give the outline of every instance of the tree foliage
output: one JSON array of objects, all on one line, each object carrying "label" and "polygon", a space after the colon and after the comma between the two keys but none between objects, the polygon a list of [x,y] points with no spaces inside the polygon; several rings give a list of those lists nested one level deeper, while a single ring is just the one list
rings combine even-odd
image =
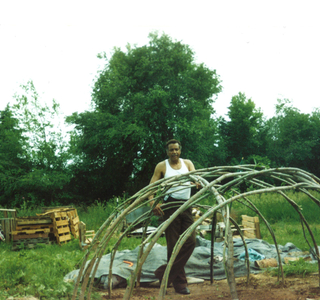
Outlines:
[{"label": "tree foliage", "polygon": [[254,157],[262,157],[265,153],[264,147],[265,147],[265,136],[266,134],[264,124],[263,115],[260,110],[256,109],[255,104],[251,99],[247,99],[244,93],[240,93],[237,95],[232,97],[232,98],[228,113],[229,120],[221,119],[220,122],[220,135],[227,153],[227,163],[237,164],[241,162],[243,157],[247,162]]},{"label": "tree foliage", "polygon": [[78,202],[88,202],[96,200],[108,200],[114,196],[120,196],[124,193],[132,194],[148,184],[156,164],[166,158],[164,144],[173,137],[182,141],[182,157],[191,159],[197,168],[232,165],[243,163],[259,163],[274,167],[297,167],[320,176],[320,111],[316,110],[310,114],[303,114],[286,99],[279,100],[276,109],[276,115],[267,120],[251,99],[247,99],[243,92],[232,97],[227,118],[215,117],[214,105],[215,97],[221,90],[220,79],[216,71],[195,62],[194,54],[190,47],[163,34],[151,33],[148,44],[140,47],[128,45],[124,51],[115,47],[109,59],[103,54],[99,55],[105,62],[105,67],[98,75],[92,91],[92,110],[67,116],[66,122],[73,126],[69,145],[56,123],[60,108],[53,100],[51,106],[41,104],[40,98],[32,82],[22,86],[22,92],[15,96],[16,103],[0,112],[0,206],[19,206],[25,200],[37,205],[50,205],[55,203]]},{"label": "tree foliage", "polygon": [[320,132],[320,116],[319,111],[314,111],[312,115],[301,113],[298,109],[293,107],[288,99],[279,100],[276,109],[276,116],[269,120],[268,151],[268,156],[273,161],[276,166],[292,166],[301,168],[312,172],[319,175],[319,162]]},{"label": "tree foliage", "polygon": [[11,107],[7,106],[6,110],[1,112],[0,134],[1,144],[1,165],[2,169],[1,178],[2,195],[0,199],[2,205],[20,205],[24,201],[29,201],[35,204],[40,204],[47,205],[61,201],[64,196],[64,188],[70,180],[70,175],[67,169],[68,158],[67,141],[64,141],[62,135],[54,129],[53,119],[58,114],[58,106],[54,101],[51,108],[46,105],[40,105],[38,95],[32,81],[22,87],[22,94],[15,96],[16,103]]},{"label": "tree foliage", "polygon": [[30,170],[31,166],[28,160],[26,139],[23,135],[23,130],[18,126],[19,122],[14,116],[11,108],[7,105],[4,111],[0,111],[0,204],[6,204],[13,199],[18,188],[18,179],[25,175]]},{"label": "tree foliage", "polygon": [[220,81],[215,71],[209,69],[203,64],[195,64],[194,59],[194,54],[190,47],[177,41],[173,41],[166,35],[159,36],[155,33],[149,36],[150,40],[148,45],[140,47],[127,46],[126,53],[116,47],[105,68],[99,75],[94,87],[92,97],[96,109],[92,112],[88,112],[70,117],[68,121],[75,124],[77,132],[73,138],[77,146],[78,155],[81,156],[81,168],[77,168],[78,178],[82,178],[86,172],[91,172],[92,176],[96,178],[96,184],[102,186],[105,191],[101,191],[100,197],[117,194],[130,187],[124,183],[130,182],[133,190],[148,183],[156,163],[165,158],[164,143],[171,138],[176,138],[181,140],[183,144],[183,154],[194,161],[199,166],[206,166],[216,158],[212,155],[217,134],[216,130],[217,124],[211,117],[214,112],[212,105],[214,100],[213,96],[221,91]]}]

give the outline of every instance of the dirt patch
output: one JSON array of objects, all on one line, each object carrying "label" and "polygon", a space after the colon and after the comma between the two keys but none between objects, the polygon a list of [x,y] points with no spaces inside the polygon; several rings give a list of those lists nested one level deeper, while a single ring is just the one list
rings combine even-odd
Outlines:
[{"label": "dirt patch", "polygon": [[[250,283],[247,284],[246,278],[236,278],[238,296],[239,300],[304,300],[308,299],[316,300],[320,300],[320,296],[319,279],[318,275],[310,275],[303,278],[295,277],[286,278],[284,283],[277,282],[277,277],[272,277],[262,274],[250,275]],[[165,299],[169,299],[173,300],[178,299],[207,300],[206,299],[228,300],[231,299],[229,288],[225,279],[220,281],[214,281],[212,285],[209,280],[202,283],[188,285],[191,292],[191,295],[181,295],[176,293],[172,287],[169,287]],[[131,300],[154,300],[158,299],[159,292],[159,288],[149,287],[138,287],[140,288],[135,288]],[[125,288],[119,288],[112,291],[111,300],[118,300],[122,299],[125,292]],[[103,295],[103,299],[109,299],[107,291],[105,291],[101,293]]]}]

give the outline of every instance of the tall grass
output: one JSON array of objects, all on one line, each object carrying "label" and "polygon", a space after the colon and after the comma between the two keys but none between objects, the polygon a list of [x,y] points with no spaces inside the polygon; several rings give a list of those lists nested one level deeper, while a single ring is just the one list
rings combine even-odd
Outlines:
[{"label": "tall grass", "polygon": [[[299,215],[288,201],[284,197],[277,193],[269,193],[267,194],[262,194],[249,197],[248,198],[259,210],[269,223],[284,222],[299,222],[300,220]],[[319,214],[320,210],[319,206],[312,201],[308,196],[303,193],[299,192],[294,192],[290,191],[285,194],[300,206],[301,211],[309,223],[314,223],[319,221]],[[253,214],[252,210],[251,210],[244,205],[239,202],[233,202],[232,207],[237,214],[237,215],[241,216],[242,214],[251,215]],[[316,198],[320,199],[320,194],[316,192],[311,192]]]},{"label": "tall grass", "polygon": [[[78,239],[73,238],[70,242],[59,246],[56,244],[39,246],[33,249],[21,249],[18,251],[11,251],[12,244],[0,243],[0,300],[5,299],[11,296],[23,296],[30,295],[35,296],[41,299],[71,299],[74,284],[63,281],[64,276],[75,268],[85,253],[80,248]],[[87,230],[93,230],[97,231],[104,222],[123,199],[115,198],[106,203],[96,202],[89,206],[82,205],[77,208],[79,219],[85,223]],[[41,212],[41,208],[30,205],[26,202],[18,211],[18,217],[35,216]],[[141,238],[131,238],[125,237],[120,245],[118,250],[133,249],[141,244]],[[118,240],[120,233],[116,237],[112,238],[107,248],[105,253],[109,253]],[[165,238],[160,238],[158,242],[162,245],[165,245]],[[100,298],[96,292],[93,298]]]},{"label": "tall grass", "polygon": [[[68,243],[61,246],[55,245],[47,245],[33,249],[11,252],[11,245],[0,243],[0,300],[13,296],[33,295],[42,299],[70,299],[73,286],[69,283],[63,281],[64,276],[74,269],[85,253],[80,249],[78,239],[73,239]],[[264,194],[250,197],[250,199],[269,222],[274,231],[279,244],[284,245],[289,241],[302,250],[309,250],[309,246],[305,241],[298,215],[288,202],[278,194]],[[117,197],[106,203],[98,202],[88,206],[77,207],[80,220],[86,223],[87,230],[98,230],[117,205]],[[302,208],[302,212],[310,224],[317,241],[320,245],[320,229],[319,214],[320,208],[302,193],[289,192],[288,196],[292,199]],[[257,215],[240,202],[233,202],[232,207],[232,216],[241,224],[241,215]],[[18,211],[18,216],[34,216],[41,212],[41,208],[29,206],[27,202]],[[133,249],[142,243],[139,238],[129,238],[125,237],[118,250]],[[260,218],[260,226],[262,238],[273,245],[272,237]],[[115,237],[110,242],[110,246],[106,249],[106,253],[110,252],[119,237]],[[207,205],[214,205],[213,199],[209,197],[201,202]],[[158,242],[162,245],[166,245],[165,238],[160,238]],[[313,194],[319,198],[319,193]],[[124,200],[118,198],[119,202]]]},{"label": "tall grass", "polygon": [[[289,202],[284,197],[277,193],[267,193],[247,197],[257,208],[269,223],[275,234],[277,241],[280,245],[284,245],[289,242],[292,243],[303,251],[310,250],[310,247],[305,240],[299,215]],[[308,222],[318,244],[320,244],[320,224],[319,219],[320,207],[316,204],[307,196],[303,193],[290,191],[285,194],[300,206],[302,213]],[[242,200],[233,202],[231,206],[231,216],[241,225],[241,215],[256,216],[258,215],[244,204],[247,202],[243,198]],[[261,218],[260,219],[260,228],[262,239],[272,244],[274,243],[271,235]],[[211,196],[201,201],[202,205],[214,205],[214,200]],[[312,195],[318,199],[320,199],[320,194],[317,192],[311,192]],[[306,232],[306,238],[311,242],[311,236]],[[236,194],[227,194],[225,198],[230,198]]]},{"label": "tall grass", "polygon": [[10,296],[18,296],[32,295],[42,299],[69,299],[72,293],[73,285],[63,281],[63,277],[69,272],[73,270],[75,264],[82,257],[83,253],[79,248],[77,240],[73,241],[60,247],[56,244],[52,245],[47,245],[34,249],[15,251],[11,251],[11,245],[0,243],[0,299],[6,299]]}]

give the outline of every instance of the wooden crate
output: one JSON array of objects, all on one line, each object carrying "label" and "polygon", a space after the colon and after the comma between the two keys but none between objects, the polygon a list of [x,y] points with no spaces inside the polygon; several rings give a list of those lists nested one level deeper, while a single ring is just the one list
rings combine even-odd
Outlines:
[{"label": "wooden crate", "polygon": [[257,217],[252,217],[244,215],[242,215],[242,230],[245,237],[250,238],[256,238],[261,239],[260,229],[259,218]]},{"label": "wooden crate", "polygon": [[66,212],[51,212],[51,217],[53,221],[53,228],[54,234],[56,238],[57,243],[60,245],[67,242],[71,240],[71,237],[69,224],[69,220]]}]

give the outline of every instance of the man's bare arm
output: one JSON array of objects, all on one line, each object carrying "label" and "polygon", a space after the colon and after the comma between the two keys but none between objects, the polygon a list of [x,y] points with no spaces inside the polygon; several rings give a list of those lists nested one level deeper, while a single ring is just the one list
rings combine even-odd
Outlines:
[{"label": "man's bare arm", "polygon": [[189,171],[194,171],[195,169],[194,165],[191,160],[185,159],[184,160],[184,161]]},{"label": "man's bare arm", "polygon": [[[189,160],[185,159],[184,161],[187,167],[190,172],[195,170],[195,169],[194,165],[191,160]],[[195,184],[197,189],[198,189],[202,188],[201,184],[198,182],[193,183],[191,184]]]},{"label": "man's bare arm", "polygon": [[[151,184],[159,180],[164,177],[165,171],[165,162],[159,162],[155,168],[154,173],[150,181],[150,185]],[[161,206],[159,202],[155,207],[154,206],[153,213],[158,216],[159,216],[163,215],[163,212],[160,206]],[[150,195],[152,196],[149,196],[149,200],[150,200],[154,198],[154,195]],[[154,202],[155,201],[151,201],[150,204],[151,208],[153,206]]]}]

